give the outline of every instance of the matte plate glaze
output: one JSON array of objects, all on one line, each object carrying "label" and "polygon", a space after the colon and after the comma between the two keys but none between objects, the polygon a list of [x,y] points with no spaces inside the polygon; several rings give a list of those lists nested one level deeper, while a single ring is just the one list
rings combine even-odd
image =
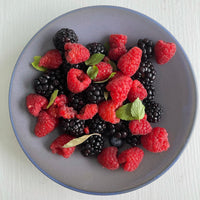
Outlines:
[{"label": "matte plate glaze", "polygon": [[[159,24],[151,19],[137,12],[123,8],[108,6],[98,6],[79,9],[65,14],[55,19],[42,28],[29,42],[21,54],[16,64],[12,77],[10,85],[9,102],[10,115],[13,128],[19,143],[25,153],[34,165],[42,172],[50,178],[60,184],[71,189],[91,194],[116,194],[125,192],[136,189],[150,182],[155,179],[169,168],[177,158],[188,140],[190,134],[194,119],[196,107],[196,90],[190,64],[181,46],[171,34]],[[103,42],[108,41],[109,35],[114,33],[125,34],[128,36],[128,41],[127,48],[136,45],[138,39],[147,37],[152,39],[155,42],[161,39],[167,41],[176,43],[177,47],[177,52],[173,59],[168,63],[162,66],[155,65],[158,74],[156,82],[156,99],[165,107],[165,113],[160,123],[153,125],[167,128],[169,135],[169,139],[171,146],[167,152],[156,154],[145,151],[145,156],[140,166],[136,171],[131,173],[125,172],[121,169],[114,171],[110,171],[99,165],[96,159],[84,158],[77,150],[71,158],[65,159],[61,156],[52,154],[49,148],[50,144],[59,134],[56,130],[44,138],[40,138],[36,137],[33,132],[36,121],[36,119],[27,112],[25,104],[25,98],[29,93],[33,92],[32,82],[34,78],[38,77],[40,73],[30,66],[34,56],[38,55],[42,55],[48,50],[54,48],[52,42],[52,38],[57,31],[64,27],[73,28],[79,37],[79,42],[85,44],[96,41]]]}]

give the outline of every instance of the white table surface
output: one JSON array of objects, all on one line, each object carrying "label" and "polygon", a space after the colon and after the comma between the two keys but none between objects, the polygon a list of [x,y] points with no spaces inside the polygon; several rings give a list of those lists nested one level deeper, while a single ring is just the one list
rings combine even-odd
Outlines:
[{"label": "white table surface", "polygon": [[62,14],[77,8],[95,5],[115,5],[129,8],[143,13],[158,21],[174,35],[182,45],[190,59],[194,73],[196,76],[197,86],[200,87],[200,0],[103,0],[56,0],[58,1],[50,0],[0,0],[0,93],[0,171],[0,200],[59,200],[68,199],[73,200],[77,199],[86,200],[94,199],[125,200],[131,199],[142,200],[147,200],[151,199],[156,200],[196,200],[200,199],[200,188],[199,184],[200,178],[200,135],[199,131],[200,127],[200,120],[199,111],[198,109],[196,123],[190,141],[180,158],[171,169],[158,179],[152,183],[138,190],[126,194],[111,196],[95,196],[83,194],[70,190],[59,185],[54,182],[41,173],[27,158],[20,147],[16,139],[10,123],[8,108],[8,92],[10,79],[16,60],[26,44],[37,31],[52,19]]}]

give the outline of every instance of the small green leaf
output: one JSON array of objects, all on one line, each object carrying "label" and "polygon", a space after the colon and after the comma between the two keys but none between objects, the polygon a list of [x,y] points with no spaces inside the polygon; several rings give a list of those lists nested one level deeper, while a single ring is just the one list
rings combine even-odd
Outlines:
[{"label": "small green leaf", "polygon": [[104,47],[106,48],[107,52],[109,52],[110,48],[109,42],[105,42],[107,43],[104,43]]},{"label": "small green leaf", "polygon": [[98,133],[92,133],[94,134],[84,135],[82,136],[71,140],[67,143],[64,145],[63,144],[63,148],[67,148],[76,146],[83,143],[85,141],[90,137],[94,135],[97,135],[102,136]]},{"label": "small green leaf", "polygon": [[107,100],[109,96],[109,92],[104,92],[104,97],[106,101],[107,101]]},{"label": "small green leaf", "polygon": [[136,120],[140,120],[144,118],[145,112],[145,107],[142,103],[142,101],[138,98],[132,103],[131,110],[131,114],[134,118]]},{"label": "small green leaf", "polygon": [[93,66],[88,67],[87,71],[87,75],[93,80],[97,77],[98,71],[99,71],[97,66],[93,65]]},{"label": "small green leaf", "polygon": [[117,71],[117,67],[115,63],[116,62],[114,62],[110,60],[109,59],[109,64],[112,66],[113,70],[113,71]]},{"label": "small green leaf", "polygon": [[94,54],[86,61],[85,62],[86,65],[95,65],[102,61],[105,56],[106,55],[99,53],[95,53],[97,54]]},{"label": "small green leaf", "polygon": [[41,56],[35,56],[34,58],[34,62],[31,63],[34,68],[39,71],[44,71],[42,72],[47,71],[47,68],[40,66],[38,66],[39,62],[41,58]]},{"label": "small green leaf", "polygon": [[132,103],[127,103],[129,104],[126,104],[120,107],[120,108],[116,110],[116,116],[121,119],[124,120],[129,121],[134,120],[134,118],[131,114],[131,111]]},{"label": "small green leaf", "polygon": [[110,79],[115,76],[116,72],[112,72],[114,73],[111,73],[109,77],[106,79],[101,81],[97,81],[93,83],[102,83],[106,82]]},{"label": "small green leaf", "polygon": [[58,94],[58,90],[54,90],[54,91],[51,95],[49,103],[47,106],[47,109],[53,104]]}]

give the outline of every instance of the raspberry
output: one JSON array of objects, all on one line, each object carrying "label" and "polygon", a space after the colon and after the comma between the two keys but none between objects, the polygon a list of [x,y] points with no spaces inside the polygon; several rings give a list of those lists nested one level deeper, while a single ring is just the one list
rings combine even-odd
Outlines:
[{"label": "raspberry", "polygon": [[156,63],[157,62],[159,64],[164,64],[168,62],[175,54],[176,50],[176,44],[174,43],[170,43],[160,40],[156,43],[154,50],[155,50]]},{"label": "raspberry", "polygon": [[120,119],[116,117],[116,115],[115,111],[118,107],[119,105],[115,103],[111,100],[109,100],[107,101],[102,102],[98,105],[98,109],[99,115],[102,119],[106,121],[114,124],[119,123]]},{"label": "raspberry", "polygon": [[133,102],[139,97],[140,100],[142,100],[146,98],[147,96],[147,92],[143,85],[139,82],[141,81],[135,80],[134,80],[132,84],[132,86],[128,94],[128,100],[131,102]]},{"label": "raspberry", "polygon": [[98,68],[98,72],[97,77],[93,80],[96,81],[100,81],[104,80],[108,78],[112,72],[112,66],[109,64],[105,62],[101,62],[96,65]]},{"label": "raspberry", "polygon": [[127,52],[126,48],[124,45],[119,47],[113,48],[112,47],[109,51],[108,57],[112,60],[116,61],[120,59],[119,58]]},{"label": "raspberry", "polygon": [[38,117],[38,120],[34,131],[36,136],[41,137],[42,137],[48,134],[54,130],[58,123],[57,119],[56,119],[48,114],[47,112],[43,111],[41,111]]},{"label": "raspberry", "polygon": [[91,82],[91,80],[87,74],[86,74],[81,70],[72,68],[72,70],[71,68],[67,75],[67,82],[68,88],[71,92],[75,93],[79,93],[86,89],[90,84]]},{"label": "raspberry", "polygon": [[76,115],[76,119],[77,118],[81,120],[86,120],[91,119],[96,115],[98,111],[98,107],[97,104],[88,104],[82,108],[79,114]]},{"label": "raspberry", "polygon": [[65,105],[64,105],[60,107],[59,106],[58,113],[59,117],[63,117],[64,119],[68,119],[75,118],[75,117],[77,113],[73,108],[74,107],[69,107]]},{"label": "raspberry", "polygon": [[132,85],[132,79],[130,77],[126,76],[119,76],[121,77],[110,80],[106,87],[107,90],[110,91],[110,95],[113,101],[119,103],[119,104],[126,100],[127,96]]},{"label": "raspberry", "polygon": [[47,99],[44,97],[37,94],[29,94],[26,98],[26,105],[28,109],[28,110],[33,116],[37,117],[42,109],[42,108],[46,108],[46,107],[48,103]]},{"label": "raspberry", "polygon": [[158,152],[167,151],[167,150],[170,146],[169,142],[168,141],[168,134],[166,130],[166,129],[158,127],[154,128],[153,129],[148,135],[146,135],[141,137],[141,143],[143,146],[143,147],[152,152]]},{"label": "raspberry", "polygon": [[55,105],[53,105],[49,107],[46,111],[49,115],[55,118],[59,118],[59,108]]},{"label": "raspberry", "polygon": [[53,104],[58,106],[59,107],[60,107],[68,103],[68,99],[67,99],[66,95],[60,94],[62,95],[57,96]]},{"label": "raspberry", "polygon": [[51,50],[47,52],[44,56],[42,56],[39,62],[38,66],[42,66],[49,69],[57,69],[62,63],[62,58],[60,52],[58,50],[54,49],[55,50]]},{"label": "raspberry", "polygon": [[111,48],[116,48],[121,46],[125,46],[125,45],[127,42],[127,37],[126,35],[118,34],[112,34],[111,36],[110,34],[109,40],[110,48],[113,49]]},{"label": "raspberry", "polygon": [[86,48],[90,51],[90,55],[97,54],[95,53],[100,53],[105,55],[106,53],[106,49],[103,44],[94,42],[95,43],[90,43],[86,45]]},{"label": "raspberry", "polygon": [[73,43],[66,43],[64,47],[65,49],[65,56],[68,63],[72,64],[76,64],[81,63],[89,59],[90,55],[90,53],[88,49],[82,45],[81,44]]},{"label": "raspberry", "polygon": [[64,135],[61,135],[53,141],[53,142],[50,147],[50,148],[52,152],[53,153],[55,154],[56,153],[63,156],[65,158],[69,158],[74,151],[75,151],[75,147],[63,148],[62,146],[69,142],[71,140],[75,138],[71,136],[66,134],[62,134]]},{"label": "raspberry", "polygon": [[145,135],[151,132],[152,130],[152,128],[150,124],[147,120],[143,119],[141,120],[134,120],[129,123],[129,128],[130,132],[134,135]]},{"label": "raspberry", "polygon": [[143,158],[144,154],[143,150],[137,147],[133,147],[123,151],[118,157],[119,164],[122,164],[123,169],[126,171],[132,172],[133,171],[137,169]]},{"label": "raspberry", "polygon": [[131,49],[119,59],[117,66],[125,75],[129,76],[133,76],[138,69],[140,64],[142,55],[142,51],[141,49],[137,47],[134,47]]},{"label": "raspberry", "polygon": [[89,134],[90,133],[89,128],[87,125],[84,129],[84,133],[87,134]]},{"label": "raspberry", "polygon": [[103,151],[99,154],[97,158],[99,163],[104,167],[111,170],[115,170],[119,168],[119,164],[117,158],[117,153],[118,149],[115,147],[106,147],[108,148],[104,148]]}]

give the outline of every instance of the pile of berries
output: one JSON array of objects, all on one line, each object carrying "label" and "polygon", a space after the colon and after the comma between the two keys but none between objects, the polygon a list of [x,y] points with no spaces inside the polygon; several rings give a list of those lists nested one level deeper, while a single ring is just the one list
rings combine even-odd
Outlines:
[{"label": "pile of berries", "polygon": [[[154,47],[152,40],[146,39],[139,39],[137,45],[127,50],[126,46],[127,42],[127,35],[114,34],[109,36],[109,50],[102,44],[98,42],[90,43],[84,46],[78,42],[78,37],[72,29],[67,28],[63,28],[56,33],[53,40],[56,49],[50,50],[37,60],[31,64],[42,73],[33,81],[35,93],[29,94],[26,98],[27,109],[33,116],[37,117],[37,121],[34,132],[36,136],[41,137],[45,136],[50,133],[57,127],[61,127],[63,133],[56,140],[52,141],[50,148],[52,152],[61,155],[66,158],[69,158],[76,148],[80,150],[81,154],[86,157],[97,157],[98,162],[104,167],[111,170],[119,169],[120,164],[125,171],[134,171],[139,165],[143,158],[144,154],[142,147],[154,153],[165,151],[169,148],[168,135],[166,129],[160,127],[152,128],[151,123],[160,122],[162,110],[161,105],[153,100],[155,93],[154,81],[156,77],[156,72],[151,60],[155,57],[157,64],[165,64],[174,56],[176,49],[175,44],[165,42],[161,40],[157,42]],[[120,148],[124,145],[130,146],[125,150],[120,152]]]}]

